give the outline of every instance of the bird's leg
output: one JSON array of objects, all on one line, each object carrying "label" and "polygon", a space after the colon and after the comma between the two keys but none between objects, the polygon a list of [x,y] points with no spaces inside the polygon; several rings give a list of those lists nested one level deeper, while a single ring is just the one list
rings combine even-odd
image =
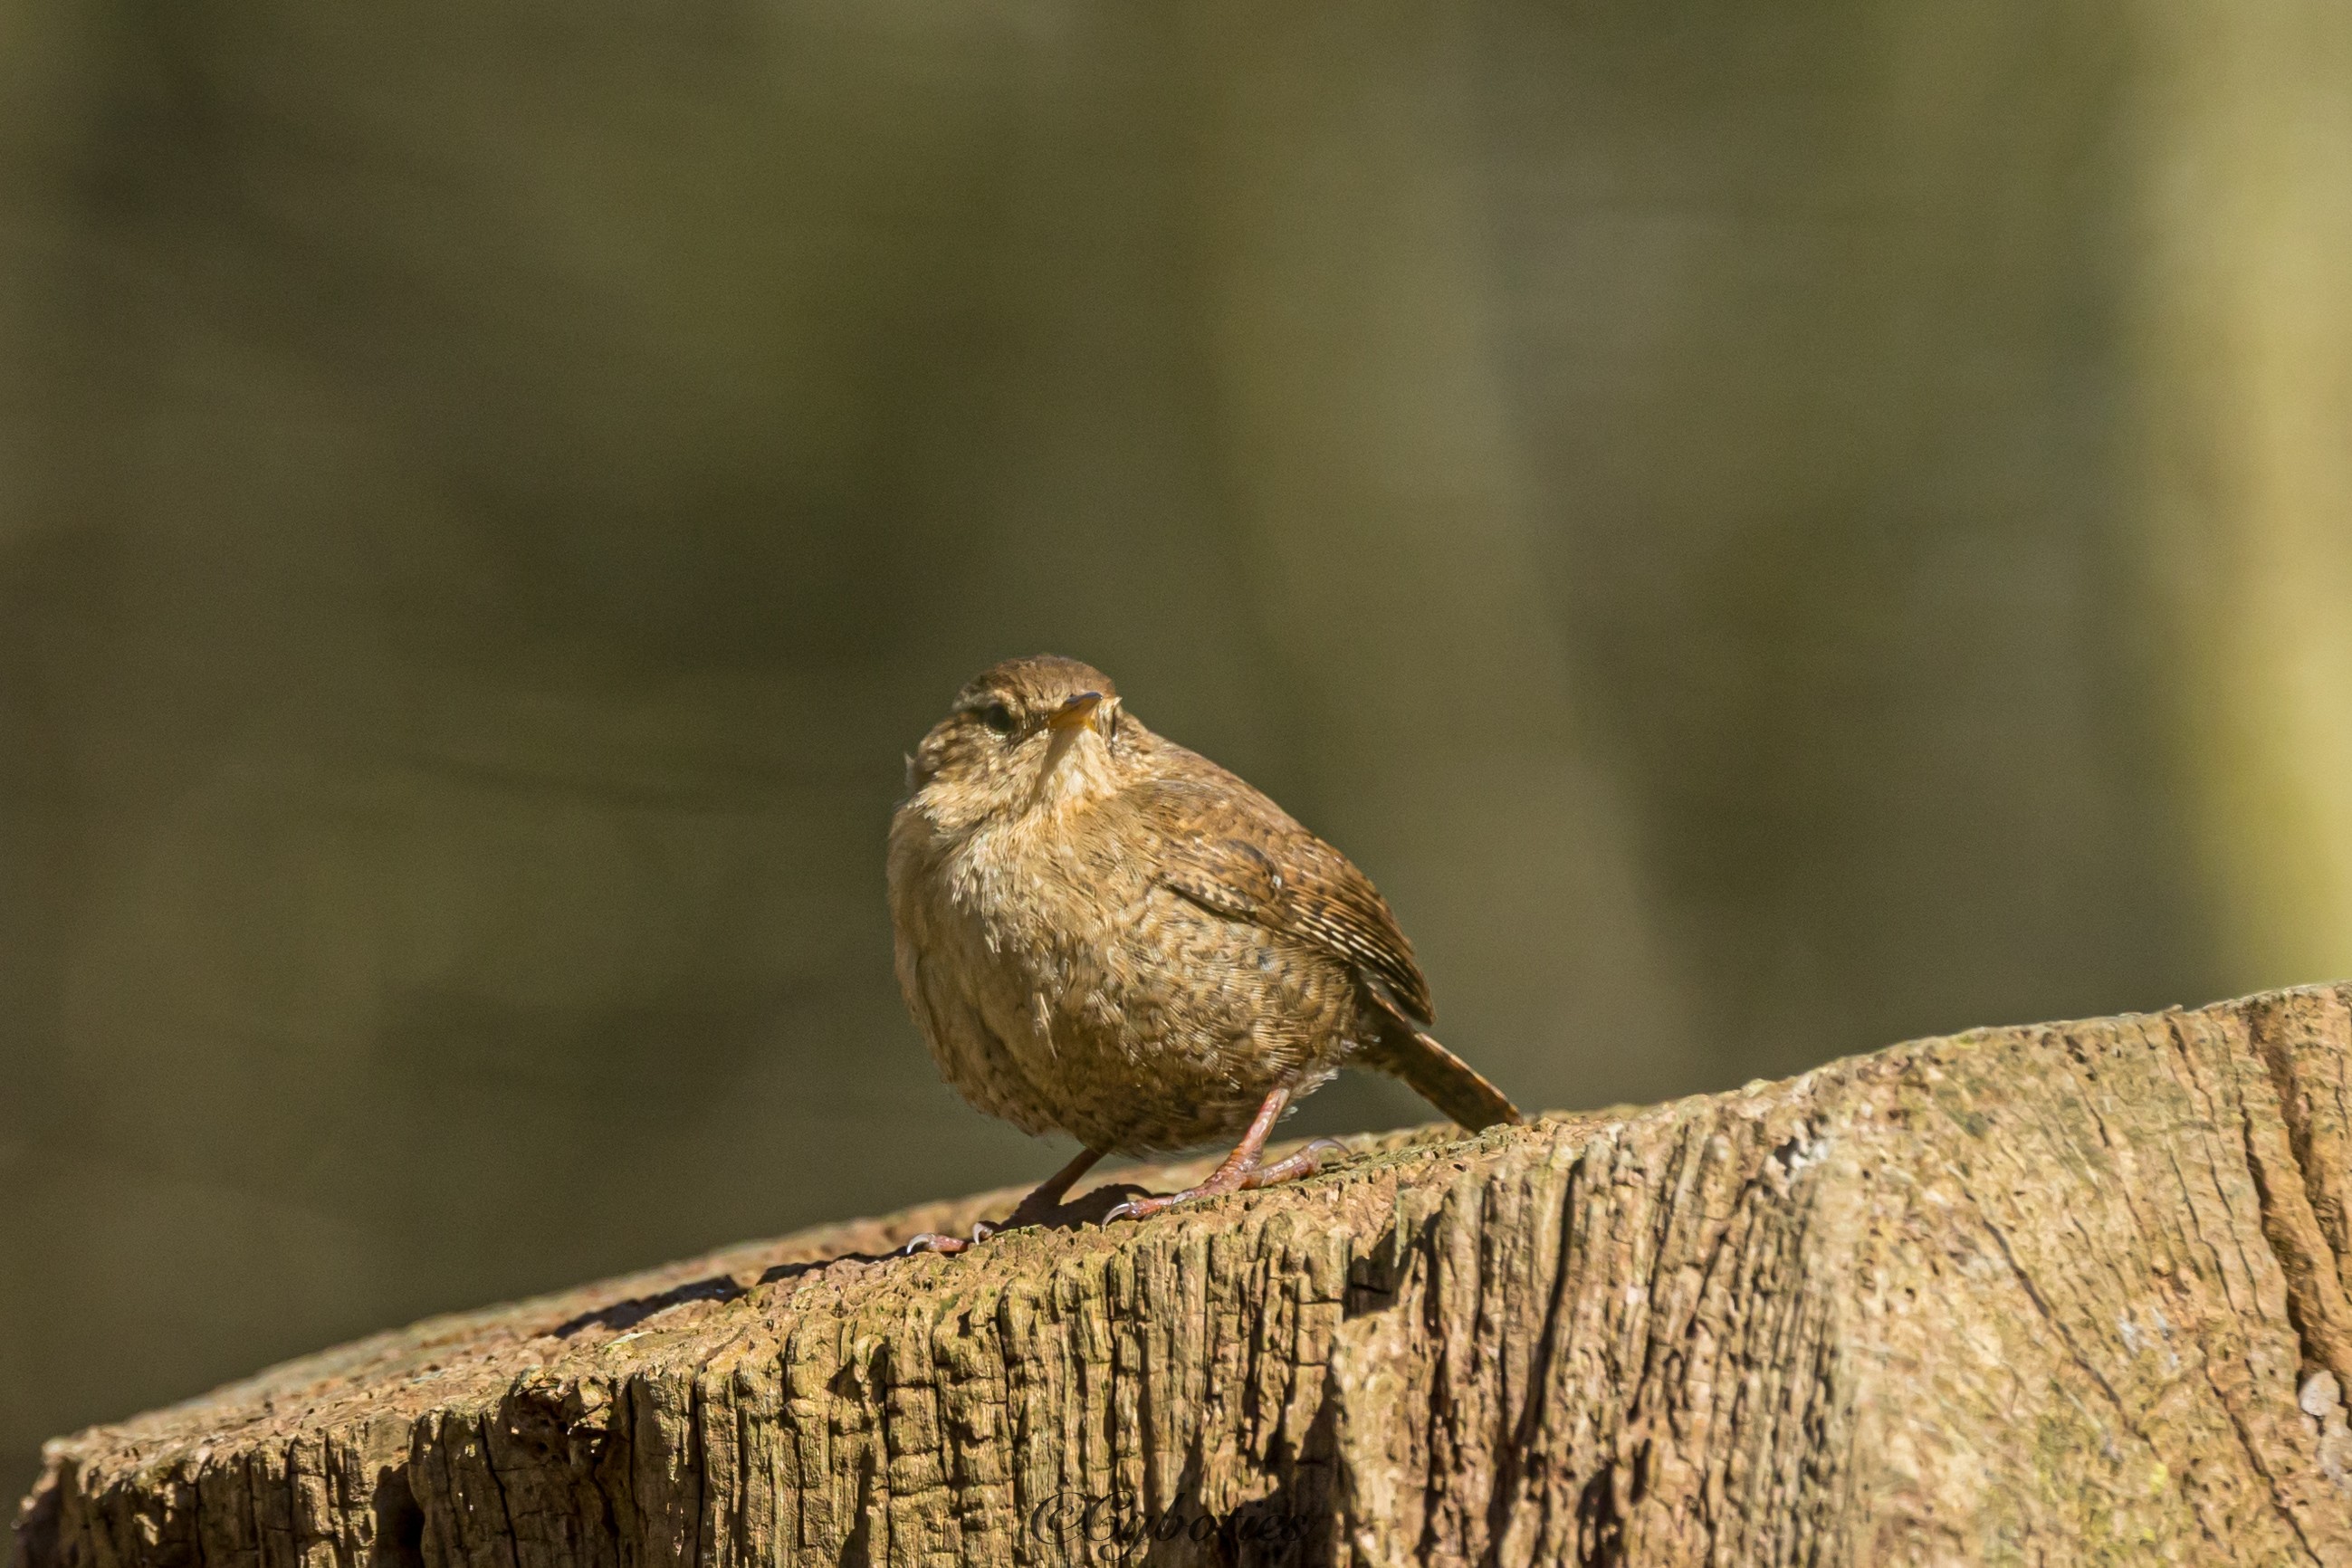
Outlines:
[{"label": "bird's leg", "polygon": [[1104,1155],[1102,1151],[1083,1148],[1070,1162],[1025,1196],[1004,1220],[988,1228],[992,1231],[1020,1228],[1044,1223],[1059,1209],[1070,1188]]},{"label": "bird's leg", "polygon": [[1140,1197],[1120,1205],[1107,1213],[1104,1224],[1123,1218],[1140,1218],[1183,1203],[1264,1186],[1316,1173],[1328,1155],[1345,1152],[1344,1146],[1330,1139],[1317,1140],[1286,1159],[1267,1167],[1259,1163],[1265,1143],[1289,1100],[1291,1090],[1281,1086],[1268,1095],[1237,1145],[1202,1184],[1171,1195]]},{"label": "bird's leg", "polygon": [[908,1254],[929,1251],[957,1254],[999,1231],[1042,1224],[1059,1208],[1070,1187],[1102,1157],[1102,1151],[1083,1149],[1071,1161],[1023,1199],[1003,1222],[976,1221],[969,1239],[929,1233],[915,1236],[902,1249]]}]

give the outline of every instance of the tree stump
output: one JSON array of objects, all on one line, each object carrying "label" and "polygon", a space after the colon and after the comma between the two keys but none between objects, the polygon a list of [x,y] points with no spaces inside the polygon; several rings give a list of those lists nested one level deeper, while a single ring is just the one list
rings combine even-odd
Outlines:
[{"label": "tree stump", "polygon": [[2340,1395],[2352,1373],[2350,986],[2284,992],[2194,1011],[1964,1034],[1908,1044],[1736,1092],[1459,1137],[1444,1129],[1357,1141],[1357,1156],[1320,1178],[1129,1225],[1009,1234],[961,1258],[884,1256],[903,1237],[1004,1208],[1004,1193],[814,1231],[559,1296],[436,1320],[281,1366],[191,1403],[57,1442],[16,1528],[23,1565],[285,1564],[1213,1562],[1707,1563],[2352,1562],[2352,1447]]}]

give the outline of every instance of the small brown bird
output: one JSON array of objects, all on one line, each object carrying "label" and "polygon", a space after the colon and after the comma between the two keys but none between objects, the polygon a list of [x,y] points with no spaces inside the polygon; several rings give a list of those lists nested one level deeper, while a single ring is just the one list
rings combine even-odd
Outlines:
[{"label": "small brown bird", "polygon": [[[1034,1134],[1058,1129],[1080,1141],[1083,1152],[1019,1205],[1005,1227],[1038,1223],[1055,1213],[1072,1184],[1104,1154],[1169,1151],[1241,1134],[1234,1151],[1200,1187],[1121,1205],[1109,1217],[1139,1217],[1172,1205],[1313,1173],[1332,1145],[1327,1140],[1272,1166],[1261,1164],[1262,1145],[1286,1108],[1349,1064],[1392,1073],[1469,1130],[1522,1119],[1501,1091],[1424,1032],[1433,1015],[1427,985],[1387,903],[1355,866],[1244,781],[1127,715],[1109,679],[1077,660],[1044,655],[1004,661],[971,681],[908,760],[909,797],[898,808],[889,832],[888,879],[898,975],[909,1008],[949,1083],[975,1106]],[[915,1247],[961,1251],[962,1239],[926,1236]]]}]

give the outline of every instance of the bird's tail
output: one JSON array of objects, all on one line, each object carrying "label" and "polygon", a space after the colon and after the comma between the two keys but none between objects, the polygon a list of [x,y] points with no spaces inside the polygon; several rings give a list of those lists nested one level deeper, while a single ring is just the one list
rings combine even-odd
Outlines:
[{"label": "bird's tail", "polygon": [[1380,1000],[1385,1026],[1377,1040],[1363,1047],[1362,1063],[1400,1079],[1435,1107],[1467,1130],[1476,1131],[1499,1123],[1521,1123],[1524,1116],[1499,1089],[1383,999]]}]

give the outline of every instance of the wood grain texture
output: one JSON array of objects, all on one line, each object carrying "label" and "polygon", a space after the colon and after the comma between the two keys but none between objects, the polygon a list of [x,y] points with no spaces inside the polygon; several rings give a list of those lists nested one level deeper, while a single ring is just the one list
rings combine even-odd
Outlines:
[{"label": "wood grain texture", "polygon": [[1003,1208],[1003,1194],[805,1233],[564,1295],[429,1321],[280,1367],[200,1400],[57,1442],[17,1528],[23,1565],[252,1564],[1221,1562],[1710,1563],[2352,1563],[2352,1444],[2339,1393],[2352,1374],[2351,987],[2284,992],[2196,1011],[1990,1031],[1908,1044],[1739,1092],[1455,1137],[1439,1130],[1368,1140],[1333,1173],[1113,1229],[1015,1233],[961,1258],[872,1258],[896,1238]]}]

